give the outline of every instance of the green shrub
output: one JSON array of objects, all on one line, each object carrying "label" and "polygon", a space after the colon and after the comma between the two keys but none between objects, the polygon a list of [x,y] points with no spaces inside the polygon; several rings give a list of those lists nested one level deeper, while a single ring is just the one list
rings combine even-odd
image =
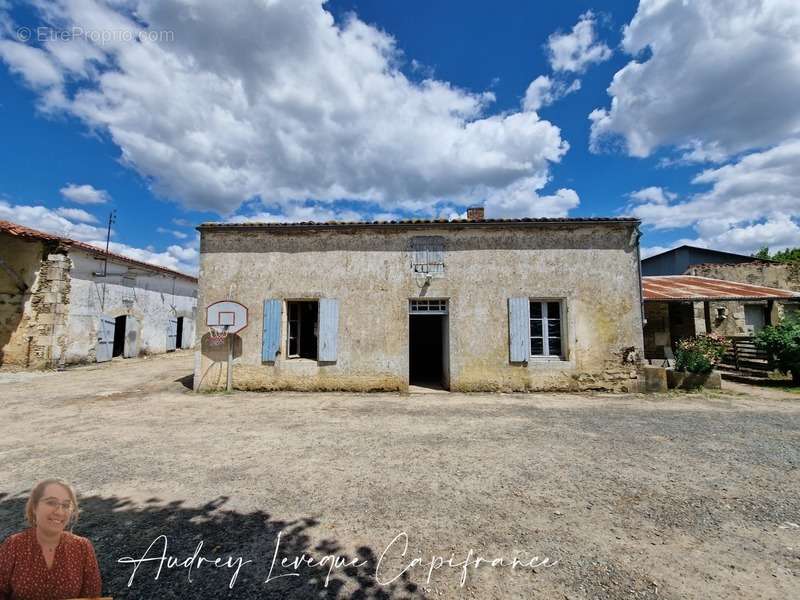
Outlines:
[{"label": "green shrub", "polygon": [[768,326],[761,330],[755,337],[755,342],[757,346],[774,356],[778,370],[785,374],[791,371],[793,384],[800,384],[800,319],[794,318],[785,319],[775,326]]},{"label": "green shrub", "polygon": [[725,353],[726,345],[725,338],[714,333],[706,335],[699,335],[694,337],[681,339],[678,343],[676,354],[676,362],[675,369],[679,371],[687,371],[691,373],[702,374],[710,373],[719,362]]}]

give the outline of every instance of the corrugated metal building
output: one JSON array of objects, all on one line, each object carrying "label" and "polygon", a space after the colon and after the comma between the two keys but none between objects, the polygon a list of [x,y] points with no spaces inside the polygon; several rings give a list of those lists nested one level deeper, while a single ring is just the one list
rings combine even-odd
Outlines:
[{"label": "corrugated metal building", "polygon": [[749,263],[774,264],[774,260],[758,259],[745,255],[686,245],[683,245],[649,257],[642,260],[642,276],[661,276],[686,274],[688,269],[694,265],[707,264],[732,264]]}]

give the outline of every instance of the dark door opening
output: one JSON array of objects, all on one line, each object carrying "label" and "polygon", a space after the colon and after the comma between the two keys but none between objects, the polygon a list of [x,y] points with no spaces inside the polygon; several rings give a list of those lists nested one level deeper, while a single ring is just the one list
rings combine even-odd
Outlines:
[{"label": "dark door opening", "polygon": [[114,336],[112,357],[123,356],[124,352],[127,316],[123,315],[115,318]]},{"label": "dark door opening", "polygon": [[183,327],[184,317],[177,317],[177,326],[176,345],[176,349],[181,349],[182,347]]},{"label": "dark door opening", "polygon": [[445,348],[444,339],[447,315],[410,314],[410,345],[409,349],[410,379],[410,384],[426,387],[447,388],[444,360]]}]

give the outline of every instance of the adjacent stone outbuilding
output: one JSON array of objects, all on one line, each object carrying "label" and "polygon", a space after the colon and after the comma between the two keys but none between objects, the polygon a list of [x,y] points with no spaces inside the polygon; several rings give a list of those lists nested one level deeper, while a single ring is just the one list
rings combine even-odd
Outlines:
[{"label": "adjacent stone outbuilding", "polygon": [[0,365],[24,368],[46,368],[79,363],[102,362],[117,356],[130,357],[192,347],[196,312],[197,278],[104,251],[88,244],[35,230],[5,221],[0,221]]},{"label": "adjacent stone outbuilding", "polygon": [[682,339],[708,333],[713,333],[734,339],[748,338],[752,341],[752,336],[767,325],[778,323],[787,315],[800,314],[800,293],[789,290],[690,275],[671,276],[643,276],[643,285],[646,323],[644,328],[645,358],[652,360],[672,359],[678,342]]},{"label": "adjacent stone outbuilding", "polygon": [[201,224],[201,243],[198,333],[202,340],[195,368],[195,390],[218,389],[226,383],[225,347],[210,345],[204,307],[222,300],[235,300],[248,308],[249,326],[233,338],[235,387],[241,389],[350,390],[406,390],[414,383],[461,391],[583,389],[629,390],[635,388],[643,343],[637,219],[551,219],[483,220],[479,214],[476,220],[351,223],[248,224]]}]

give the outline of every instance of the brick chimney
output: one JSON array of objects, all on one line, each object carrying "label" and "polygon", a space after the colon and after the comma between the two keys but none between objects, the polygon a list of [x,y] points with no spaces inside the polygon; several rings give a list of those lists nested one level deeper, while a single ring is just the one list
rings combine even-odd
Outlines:
[{"label": "brick chimney", "polygon": [[484,221],[484,207],[471,207],[467,209],[467,221]]}]

